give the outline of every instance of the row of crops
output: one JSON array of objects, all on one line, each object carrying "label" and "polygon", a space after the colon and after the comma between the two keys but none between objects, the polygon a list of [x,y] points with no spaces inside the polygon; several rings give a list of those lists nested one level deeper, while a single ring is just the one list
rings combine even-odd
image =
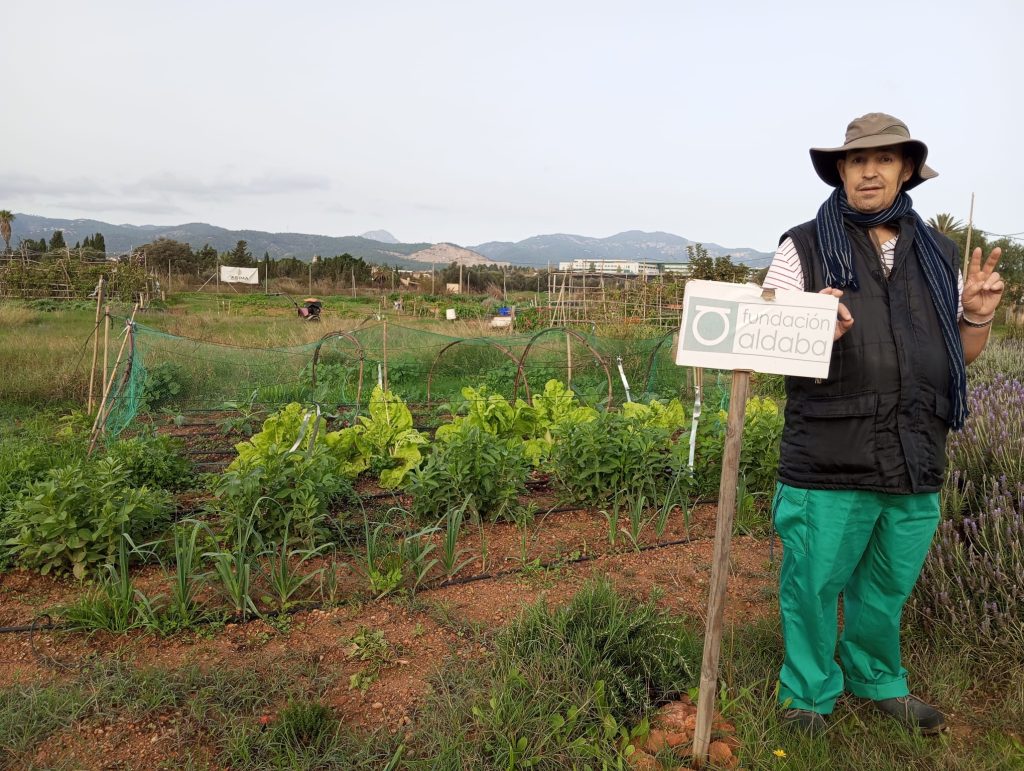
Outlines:
[{"label": "row of crops", "polygon": [[[509,523],[526,533],[556,507],[580,507],[606,527],[608,549],[628,549],[662,541],[669,522],[686,518],[695,501],[716,498],[725,430],[725,410],[706,409],[695,434],[693,467],[689,464],[692,411],[677,399],[626,403],[616,410],[588,405],[559,380],[550,380],[528,400],[512,400],[485,387],[464,387],[459,397],[437,409],[431,432],[417,428],[408,404],[393,392],[376,388],[363,412],[325,415],[296,401],[257,422],[225,420],[252,427],[224,472],[200,475],[180,441],[144,428],[93,458],[85,455],[87,419],[74,413],[55,428],[24,421],[0,447],[0,561],[48,574],[68,574],[94,583],[96,590],[78,615],[94,626],[148,625],[171,631],[201,618],[262,614],[335,599],[349,591],[378,597],[456,578],[482,562],[466,540],[487,523]],[[964,430],[949,438],[949,472],[943,491],[943,523],[908,610],[927,629],[988,644],[1024,640],[1024,474],[1019,438],[1024,434],[1024,349],[1018,339],[994,343],[972,370],[971,415]],[[766,534],[782,418],[775,399],[757,396],[747,405],[736,522],[740,531]],[[146,597],[130,584],[131,566],[145,562],[165,571],[168,589],[158,597]],[[338,564],[354,569],[359,585],[338,586]]]},{"label": "row of crops", "polygon": [[[365,589],[373,595],[414,590],[426,581],[454,578],[471,560],[462,538],[479,523],[506,522],[528,529],[544,507],[577,505],[605,518],[611,547],[636,549],[645,538],[662,539],[670,517],[685,516],[695,500],[716,494],[726,413],[710,412],[699,422],[694,469],[688,466],[691,417],[679,400],[628,403],[615,412],[583,405],[561,382],[552,380],[527,403],[468,386],[432,435],[415,428],[408,404],[391,392],[375,388],[366,412],[350,421],[293,403],[267,417],[259,431],[237,445],[237,455],[223,473],[196,475],[179,440],[145,430],[112,445],[104,457],[86,458],[81,451],[84,420],[69,417],[51,442],[5,449],[4,560],[45,574],[66,574],[96,582],[97,594],[64,616],[92,626],[144,624],[172,631],[214,614],[243,616],[282,610],[337,594],[332,559],[355,565]],[[773,400],[756,398],[749,403],[742,470],[750,518],[762,515],[774,472],[781,416]],[[144,596],[131,583],[129,567],[141,561],[166,566],[169,590],[158,598]],[[203,585],[217,585],[219,603],[198,602]],[[119,615],[102,609],[121,605]]]}]

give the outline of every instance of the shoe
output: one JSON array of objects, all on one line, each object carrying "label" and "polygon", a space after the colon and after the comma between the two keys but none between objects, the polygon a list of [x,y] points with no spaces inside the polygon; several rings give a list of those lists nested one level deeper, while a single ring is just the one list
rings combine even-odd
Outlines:
[{"label": "shoe", "polygon": [[826,730],[827,724],[825,715],[810,710],[800,709],[790,709],[784,712],[782,719],[783,724],[811,736],[818,736]]},{"label": "shoe", "polygon": [[945,727],[945,716],[938,710],[912,695],[872,701],[873,705],[879,710],[895,719],[910,729],[917,729],[923,734],[930,735],[937,734],[943,731]]}]

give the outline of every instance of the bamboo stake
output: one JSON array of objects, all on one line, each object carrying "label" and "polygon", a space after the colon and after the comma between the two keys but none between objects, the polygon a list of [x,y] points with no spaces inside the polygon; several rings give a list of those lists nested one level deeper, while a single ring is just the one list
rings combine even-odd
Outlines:
[{"label": "bamboo stake", "polygon": [[383,388],[386,392],[388,389],[388,378],[387,355],[387,319],[385,315],[383,322],[383,374],[382,378],[383,382]]},{"label": "bamboo stake", "polygon": [[135,314],[139,307],[137,302],[133,307],[131,315],[126,324],[122,342],[112,370],[109,375],[92,429],[88,455],[93,451],[99,434],[102,430],[108,406],[108,402],[114,378],[123,356],[127,344],[131,336]]},{"label": "bamboo stake", "polygon": [[693,758],[702,766],[707,757],[713,713],[717,697],[717,684],[724,612],[726,596],[730,547],[737,492],[738,470],[744,423],[745,409],[749,391],[750,370],[737,370],[732,373],[732,380],[719,495],[719,501],[711,575],[696,724],[694,735]]},{"label": "bamboo stake", "polygon": [[971,243],[973,222],[973,214],[975,195],[972,191],[971,201],[965,246],[964,260],[962,272],[964,277],[966,278],[969,265],[970,247]]},{"label": "bamboo stake", "polygon": [[107,377],[108,363],[109,340],[110,324],[111,324],[109,302],[104,304],[104,325],[103,348],[103,373],[100,382],[101,387],[105,382]]},{"label": "bamboo stake", "polygon": [[90,370],[90,374],[87,407],[87,414],[92,414],[95,373],[98,355],[100,332],[99,334],[100,317],[103,295],[103,277],[101,276],[98,281],[97,288],[97,302],[95,316],[92,360]]},{"label": "bamboo stake", "polygon": [[573,366],[572,361],[572,343],[570,334],[567,329],[566,333],[567,359],[567,387],[571,389],[572,371]]}]

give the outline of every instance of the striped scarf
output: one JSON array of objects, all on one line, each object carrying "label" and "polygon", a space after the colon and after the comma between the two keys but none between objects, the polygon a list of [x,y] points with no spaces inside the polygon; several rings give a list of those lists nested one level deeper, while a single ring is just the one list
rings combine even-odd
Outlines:
[{"label": "striped scarf", "polygon": [[958,324],[957,276],[941,252],[930,230],[913,208],[913,202],[905,192],[901,192],[888,210],[872,214],[860,213],[850,207],[844,188],[840,186],[836,188],[817,213],[816,222],[819,249],[823,262],[825,285],[830,287],[857,290],[858,283],[853,264],[853,249],[843,223],[844,218],[861,227],[869,228],[895,221],[907,214],[913,215],[915,223],[914,251],[926,278],[932,300],[935,306],[948,355],[948,363],[951,376],[950,395],[952,406],[949,424],[952,429],[961,429],[968,414],[966,394],[967,382],[963,351]]}]

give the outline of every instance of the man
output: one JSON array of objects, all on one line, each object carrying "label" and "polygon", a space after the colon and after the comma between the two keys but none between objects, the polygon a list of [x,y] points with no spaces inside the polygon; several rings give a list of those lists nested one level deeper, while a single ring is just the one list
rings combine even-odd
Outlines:
[{"label": "man", "polygon": [[[763,285],[841,296],[828,379],[787,378],[787,403],[775,504],[775,525],[785,548],[780,579],[780,605],[785,645],[779,696],[786,721],[812,734],[822,731],[843,687],[913,729],[935,734],[945,727],[942,713],[909,693],[899,650],[900,612],[919,574],[939,520],[939,493],[945,469],[945,442],[949,428],[960,429],[967,414],[965,366],[983,351],[1004,284],[995,270],[1001,251],[995,248],[982,265],[980,248],[974,251],[966,278],[960,278],[955,243],[923,224],[906,191],[938,175],[926,165],[927,145],[911,137],[906,124],[891,116],[874,112],[850,122],[842,147],[810,149],[817,175],[834,189],[813,220],[785,233]],[[835,663],[838,594],[844,595],[844,629],[838,646],[842,669]]]}]

